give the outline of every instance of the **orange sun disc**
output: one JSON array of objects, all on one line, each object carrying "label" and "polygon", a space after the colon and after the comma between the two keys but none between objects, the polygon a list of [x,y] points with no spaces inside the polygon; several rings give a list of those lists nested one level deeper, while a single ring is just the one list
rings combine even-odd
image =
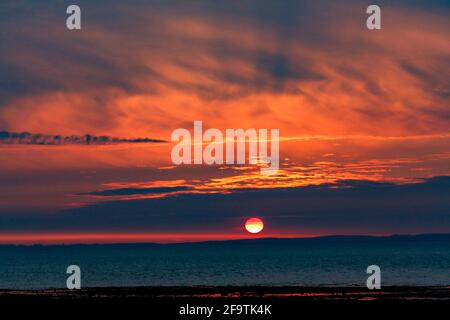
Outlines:
[{"label": "orange sun disc", "polygon": [[262,220],[258,218],[250,218],[246,220],[245,225],[245,229],[250,233],[254,234],[258,233],[262,231],[264,227],[264,224]]}]

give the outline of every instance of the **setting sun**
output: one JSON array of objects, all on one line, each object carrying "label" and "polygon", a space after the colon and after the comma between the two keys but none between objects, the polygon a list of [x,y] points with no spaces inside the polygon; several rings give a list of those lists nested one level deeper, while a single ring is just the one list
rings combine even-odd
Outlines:
[{"label": "setting sun", "polygon": [[245,228],[249,233],[256,234],[262,231],[264,227],[264,224],[262,220],[258,218],[249,218],[245,223]]}]

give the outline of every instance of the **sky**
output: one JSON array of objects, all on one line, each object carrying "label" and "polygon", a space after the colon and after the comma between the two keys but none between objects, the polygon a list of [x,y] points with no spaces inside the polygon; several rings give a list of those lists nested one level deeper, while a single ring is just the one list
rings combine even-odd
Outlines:
[{"label": "sky", "polygon": [[[218,240],[254,237],[300,237],[339,234],[360,234],[433,233],[450,232],[450,75],[449,6],[445,1],[377,1],[382,11],[382,30],[367,30],[367,1],[268,1],[78,1],[82,14],[82,30],[68,30],[65,25],[67,1],[3,1],[0,6],[0,243],[163,242]],[[280,169],[276,175],[262,177],[258,165],[174,165],[171,161],[171,133],[178,128],[193,130],[194,120],[203,121],[204,128],[280,129]],[[261,217],[266,227],[259,235],[249,235],[242,227],[248,217]]]}]

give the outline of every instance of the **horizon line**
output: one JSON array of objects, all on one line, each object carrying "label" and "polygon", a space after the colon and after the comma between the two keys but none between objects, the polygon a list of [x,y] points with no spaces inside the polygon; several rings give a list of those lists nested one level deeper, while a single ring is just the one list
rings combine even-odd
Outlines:
[{"label": "horizon line", "polygon": [[[450,236],[450,232],[446,233],[403,233],[381,234],[339,234],[321,235],[299,236],[278,236],[256,237],[247,237],[223,239],[199,240],[171,242],[149,241],[133,241],[99,242],[55,242],[29,242],[2,242],[2,236],[0,236],[0,247],[25,247],[40,246],[45,247],[68,246],[97,246],[120,245],[152,245],[165,246],[172,245],[195,244],[218,243],[222,243],[242,241],[250,241],[279,240],[314,240],[330,238],[365,238],[378,239],[398,237],[419,237],[430,236],[434,237],[439,236]],[[137,238],[136,235],[143,235],[141,234],[121,234],[123,239],[127,235],[135,236],[133,238]]]}]

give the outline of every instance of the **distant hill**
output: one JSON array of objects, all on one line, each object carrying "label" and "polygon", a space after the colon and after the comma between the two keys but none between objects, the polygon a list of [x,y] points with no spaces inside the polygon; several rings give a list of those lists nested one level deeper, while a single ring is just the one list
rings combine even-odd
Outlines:
[{"label": "distant hill", "polygon": [[355,244],[355,245],[374,244],[386,244],[417,243],[448,242],[450,246],[450,234],[420,234],[418,235],[401,235],[379,236],[349,235],[327,236],[304,238],[270,238],[244,239],[217,241],[189,242],[163,244],[157,243],[128,243],[106,244],[78,244],[56,245],[0,245],[0,248],[13,248],[22,247],[31,248],[62,247],[60,248],[93,247],[124,248],[143,247],[155,248],[180,247],[190,248],[213,247],[222,247],[261,246],[284,246],[282,247],[297,246]]}]

